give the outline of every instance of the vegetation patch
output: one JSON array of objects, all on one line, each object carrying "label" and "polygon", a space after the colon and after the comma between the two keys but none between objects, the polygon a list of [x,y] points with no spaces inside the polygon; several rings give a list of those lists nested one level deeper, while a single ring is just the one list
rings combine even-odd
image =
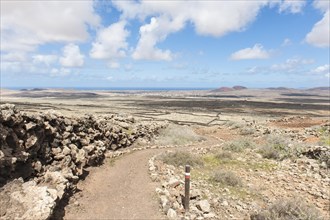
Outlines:
[{"label": "vegetation patch", "polygon": [[230,171],[229,171],[218,170],[214,172],[211,178],[211,180],[221,184],[235,187],[233,186],[241,186],[242,184],[242,182],[240,178],[234,173]]},{"label": "vegetation patch", "polygon": [[223,148],[225,150],[236,152],[241,152],[245,149],[249,148],[253,148],[255,147],[255,143],[252,141],[248,139],[239,139],[234,141],[228,142],[226,143]]},{"label": "vegetation patch", "polygon": [[266,144],[261,147],[260,147],[258,152],[265,158],[269,159],[282,160],[286,158],[295,157],[300,154],[301,153],[299,153],[302,148],[302,147],[300,143],[295,143],[291,142],[289,138],[277,136],[268,136],[266,140],[267,142]]},{"label": "vegetation patch", "polygon": [[215,158],[219,160],[232,160],[233,158],[233,156],[231,152],[226,151],[223,151],[219,152],[215,154]]},{"label": "vegetation patch", "polygon": [[189,126],[181,126],[173,124],[171,124],[164,129],[160,131],[155,143],[161,145],[183,145],[195,142],[204,140],[204,138],[195,133]]},{"label": "vegetation patch", "polygon": [[163,162],[167,164],[177,166],[175,167],[188,165],[195,166],[202,166],[203,164],[203,163],[202,159],[198,156],[192,154],[188,152],[182,151],[174,151],[176,152],[172,152],[166,153],[161,155],[160,158]]},{"label": "vegetation patch", "polygon": [[229,152],[225,151],[222,152],[220,152],[212,154],[208,154],[204,156],[203,155],[203,159],[205,167],[209,167],[209,169],[213,169],[220,166],[228,168],[242,168],[246,170],[250,169],[257,170],[272,171],[277,165],[268,161],[263,160],[261,161],[253,161],[249,160],[247,161],[235,160],[233,155]]},{"label": "vegetation patch", "polygon": [[290,219],[303,220],[312,220],[323,219],[320,214],[318,210],[314,207],[303,202],[302,199],[292,199],[290,200],[282,200],[278,201],[267,209],[259,213],[251,215],[251,220],[286,220]]},{"label": "vegetation patch", "polygon": [[330,146],[330,127],[326,126],[321,126],[323,127],[319,128],[320,138],[320,143],[318,144],[323,145]]},{"label": "vegetation patch", "polygon": [[257,131],[253,128],[249,127],[244,127],[240,129],[240,134],[243,135],[252,135]]}]

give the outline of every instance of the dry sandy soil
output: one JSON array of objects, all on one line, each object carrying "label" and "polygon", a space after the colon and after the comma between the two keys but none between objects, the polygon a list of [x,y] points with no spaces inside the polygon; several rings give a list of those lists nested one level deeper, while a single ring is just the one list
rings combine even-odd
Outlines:
[{"label": "dry sandy soil", "polygon": [[[330,105],[329,100],[329,91],[275,90],[247,90],[217,93],[205,91],[188,91],[150,92],[132,91],[128,92],[118,91],[75,91],[61,90],[15,91],[1,89],[1,103],[13,103],[22,111],[30,113],[49,110],[55,110],[67,115],[86,114],[106,114],[113,113],[125,115],[132,115],[140,120],[170,121],[182,125],[190,125],[197,134],[203,136],[206,140],[201,147],[207,147],[236,139],[242,136],[238,130],[227,128],[235,124],[256,124],[262,128],[289,130],[298,133],[303,130],[329,122]],[[161,150],[147,150],[132,153],[119,158],[115,161],[107,160],[102,166],[89,169],[89,173],[85,180],[79,182],[78,187],[80,191],[63,204],[56,212],[55,218],[74,219],[161,219],[165,217],[159,209],[158,200],[155,194],[156,183],[152,182],[148,173],[147,160]],[[302,183],[313,184],[313,180],[303,177],[284,179],[281,173],[274,172],[272,179],[268,172],[259,171],[255,172],[239,167],[237,170],[246,181],[261,182],[268,190],[263,191],[263,195],[269,197],[276,194],[276,189],[281,193],[291,194],[297,191],[291,187],[305,188],[302,184],[297,183],[298,178]],[[308,194],[308,201],[317,203],[324,216],[328,210],[329,201],[315,198]],[[320,140],[316,137],[307,135],[303,141],[310,144],[317,144]],[[287,181],[292,181],[292,186],[286,185]],[[314,183],[318,187],[322,187],[322,184]]]}]

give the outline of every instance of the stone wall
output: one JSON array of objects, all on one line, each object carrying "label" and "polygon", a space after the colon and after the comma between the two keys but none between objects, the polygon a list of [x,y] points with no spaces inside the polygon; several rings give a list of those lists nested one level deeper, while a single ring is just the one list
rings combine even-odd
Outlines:
[{"label": "stone wall", "polygon": [[[97,116],[88,115],[81,117],[66,117],[51,111],[34,115],[28,115],[17,110],[14,105],[6,104],[0,106],[0,206],[0,218],[39,218],[44,219],[50,217],[56,205],[64,196],[67,191],[74,190],[76,184],[84,173],[84,167],[98,165],[103,161],[106,152],[128,147],[139,138],[150,139],[164,124],[150,122],[146,123],[138,122],[132,117],[123,117],[116,115]],[[30,207],[31,202],[38,205]]]}]

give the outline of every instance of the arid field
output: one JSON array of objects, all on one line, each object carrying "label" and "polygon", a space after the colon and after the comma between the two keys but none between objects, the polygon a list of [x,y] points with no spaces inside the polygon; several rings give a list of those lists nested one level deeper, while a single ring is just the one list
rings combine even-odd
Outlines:
[{"label": "arid field", "polygon": [[[1,172],[0,187],[0,218],[101,219],[107,218],[122,219],[330,219],[330,95],[328,89],[301,90],[280,88],[276,89],[245,89],[225,92],[203,91],[90,91],[57,89],[1,90],[1,127],[0,168]],[[184,189],[184,167],[191,164],[191,180],[189,213],[183,205]],[[45,193],[45,197],[35,198],[29,188]],[[29,200],[42,209],[28,205]]]}]

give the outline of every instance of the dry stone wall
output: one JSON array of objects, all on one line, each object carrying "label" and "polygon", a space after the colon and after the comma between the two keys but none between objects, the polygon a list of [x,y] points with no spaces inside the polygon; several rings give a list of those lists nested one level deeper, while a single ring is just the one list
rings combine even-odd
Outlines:
[{"label": "dry stone wall", "polygon": [[[57,204],[69,190],[74,190],[76,184],[84,172],[84,167],[100,164],[105,157],[106,152],[128,147],[135,141],[140,138],[150,139],[164,124],[150,122],[146,123],[138,122],[132,117],[123,117],[116,115],[97,116],[89,115],[81,117],[68,118],[53,111],[32,115],[28,115],[17,110],[14,105],[6,104],[0,106],[0,206],[0,218],[32,218],[44,219],[49,217]],[[39,207],[28,207],[32,200],[34,204],[39,204]],[[38,201],[47,201],[44,203],[38,203]],[[14,207],[20,207],[17,211]]]}]

